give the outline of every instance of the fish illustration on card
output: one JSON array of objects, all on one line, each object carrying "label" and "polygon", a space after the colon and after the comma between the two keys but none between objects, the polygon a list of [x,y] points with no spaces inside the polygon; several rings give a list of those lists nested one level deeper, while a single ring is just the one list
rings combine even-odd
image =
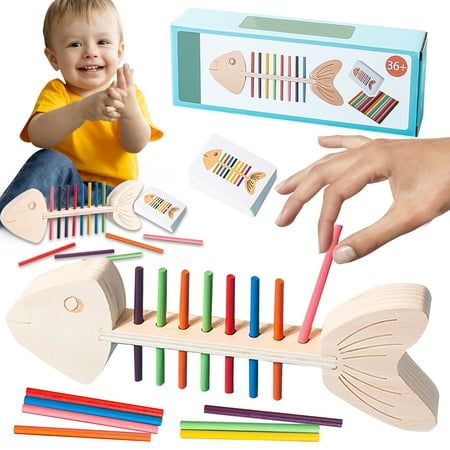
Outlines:
[{"label": "fish illustration on card", "polygon": [[245,181],[244,185],[248,194],[253,195],[255,192],[256,181],[263,179],[266,175],[266,173],[262,171],[257,171],[251,172],[252,166],[249,164],[226,152],[221,149],[214,149],[206,152],[203,156],[203,162],[206,169],[211,171],[216,175],[238,187]]},{"label": "fish illustration on card", "polygon": [[195,160],[189,171],[191,184],[200,190],[234,207],[255,216],[263,203],[276,179],[277,170],[275,166],[257,155],[248,151],[237,145],[217,135],[212,135]]},{"label": "fish illustration on card", "polygon": [[170,201],[163,198],[153,193],[149,193],[144,196],[144,202],[150,207],[154,209],[162,214],[167,214],[170,219],[174,219],[176,214],[180,211],[180,208],[173,205]]},{"label": "fish illustration on card", "polygon": [[[240,94],[245,86],[247,77],[251,80],[251,97],[263,97],[276,99],[277,81],[279,85],[279,99],[284,100],[283,93],[287,87],[288,91],[287,100],[291,98],[291,87],[295,88],[295,102],[299,99],[298,92],[299,86],[303,84],[303,100],[305,102],[306,86],[309,85],[314,94],[327,103],[334,106],[339,106],[343,104],[343,98],[334,85],[334,81],[342,66],[342,62],[338,60],[330,60],[319,64],[307,77],[306,70],[306,57],[280,55],[258,52],[251,52],[250,59],[250,70],[248,70],[245,58],[241,51],[236,50],[221,55],[211,62],[209,70],[214,79],[226,89],[234,94]],[[272,83],[272,95],[269,94],[270,82]],[[261,86],[264,80],[266,86]],[[255,88],[255,80],[257,80],[257,85]]]}]

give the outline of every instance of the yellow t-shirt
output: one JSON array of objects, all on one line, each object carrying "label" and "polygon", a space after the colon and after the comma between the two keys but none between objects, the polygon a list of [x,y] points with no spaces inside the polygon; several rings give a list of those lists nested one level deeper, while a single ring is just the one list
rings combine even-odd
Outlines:
[{"label": "yellow t-shirt", "polygon": [[[82,180],[104,182],[111,186],[115,186],[126,180],[138,178],[138,164],[136,154],[127,152],[120,144],[118,125],[117,121],[112,122],[106,121],[87,121],[74,131],[62,141],[52,147],[69,157],[79,172]],[[68,90],[65,84],[60,79],[54,79],[47,84],[41,92],[32,113],[20,135],[24,141],[29,142],[28,125],[32,117],[37,113],[44,113],[64,106],[70,103],[81,99],[80,96]],[[143,115],[151,129],[150,142],[162,138],[163,132],[152,124],[149,115],[142,92],[136,87],[137,100]]]}]

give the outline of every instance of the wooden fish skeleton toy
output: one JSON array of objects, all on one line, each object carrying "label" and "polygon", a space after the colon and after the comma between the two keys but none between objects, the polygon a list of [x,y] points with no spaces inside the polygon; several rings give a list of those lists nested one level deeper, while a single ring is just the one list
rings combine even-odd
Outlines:
[{"label": "wooden fish skeleton toy", "polygon": [[324,384],[335,394],[359,409],[391,425],[410,430],[429,430],[436,424],[439,394],[433,383],[405,352],[422,334],[427,324],[431,300],[429,292],[425,287],[414,284],[392,284],[371,289],[338,306],[326,319],[323,328],[313,330],[306,345],[297,342],[298,326],[285,326],[285,338],[278,341],[273,338],[271,325],[262,325],[260,337],[249,338],[248,322],[237,321],[234,335],[225,335],[223,319],[213,318],[213,329],[206,333],[201,331],[201,317],[190,316],[189,327],[182,330],[178,327],[177,314],[169,313],[166,326],[157,327],[155,321],[156,311],[144,311],[144,323],[137,325],[133,324],[133,310],[126,309],[124,288],[120,274],[112,262],[99,258],[73,264],[50,271],[36,278],[14,304],[7,316],[7,323],[16,340],[44,361],[75,380],[85,383],[92,381],[102,370],[117,344],[144,346],[301,365],[321,367]]},{"label": "wooden fish skeleton toy", "polygon": [[47,209],[46,199],[38,189],[29,189],[18,196],[5,206],[0,215],[1,222],[9,231],[21,238],[34,243],[38,243],[44,238],[49,220],[62,218],[106,213],[116,224],[128,230],[138,230],[142,223],[135,213],[133,207],[134,202],[142,189],[142,185],[139,181],[129,180],[120,184],[108,195],[105,206],[95,206],[74,208],[72,207],[64,209],[51,211]]}]

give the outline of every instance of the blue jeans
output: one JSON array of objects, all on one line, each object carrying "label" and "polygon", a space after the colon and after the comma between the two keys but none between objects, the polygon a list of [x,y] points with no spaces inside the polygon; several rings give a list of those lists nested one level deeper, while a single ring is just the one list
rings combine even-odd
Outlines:
[{"label": "blue jeans", "polygon": [[[82,183],[81,177],[70,159],[63,154],[55,150],[41,149],[32,155],[25,163],[11,183],[0,197],[0,212],[12,200],[20,194],[28,189],[35,188],[42,192],[45,198],[48,198],[51,185],[55,187],[55,196],[57,187]],[[108,186],[107,191],[108,195],[112,188]],[[69,204],[72,205],[72,198],[69,198]]]}]

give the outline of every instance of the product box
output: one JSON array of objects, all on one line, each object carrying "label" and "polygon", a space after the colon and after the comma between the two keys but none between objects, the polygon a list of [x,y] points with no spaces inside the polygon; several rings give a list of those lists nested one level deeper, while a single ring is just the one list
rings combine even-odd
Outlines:
[{"label": "product box", "polygon": [[175,105],[209,109],[368,130],[416,136],[422,119],[426,60],[426,32],[370,26],[306,21],[298,19],[269,17],[239,13],[197,9],[189,9],[172,24],[173,101]]},{"label": "product box", "polygon": [[201,152],[195,160],[189,171],[191,185],[209,195],[250,215],[256,215],[268,194],[276,179],[277,171],[275,166],[254,154],[235,144],[217,135],[212,135]]}]

